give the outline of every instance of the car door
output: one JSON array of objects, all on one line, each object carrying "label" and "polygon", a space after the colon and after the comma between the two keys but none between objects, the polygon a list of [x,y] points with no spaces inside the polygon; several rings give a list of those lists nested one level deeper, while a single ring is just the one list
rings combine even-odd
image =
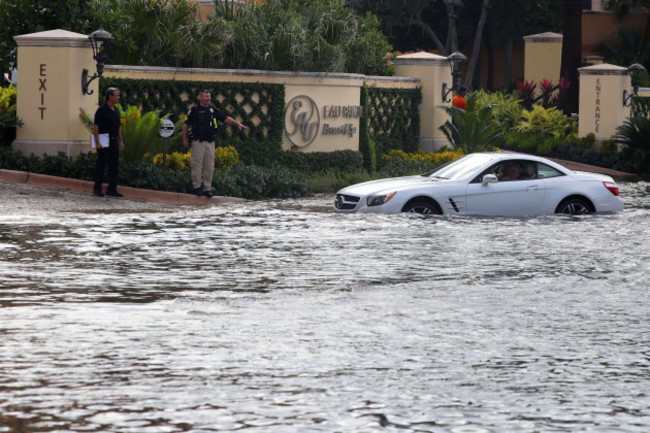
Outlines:
[{"label": "car door", "polygon": [[[517,162],[523,166],[520,178],[512,180],[504,180],[502,175],[504,162],[500,162],[472,180],[467,186],[465,200],[467,213],[473,215],[508,216],[530,216],[537,215],[544,200],[545,184],[537,175],[537,167],[535,162],[523,160]],[[498,177],[494,183],[485,183],[481,181],[485,174],[493,174]]]}]

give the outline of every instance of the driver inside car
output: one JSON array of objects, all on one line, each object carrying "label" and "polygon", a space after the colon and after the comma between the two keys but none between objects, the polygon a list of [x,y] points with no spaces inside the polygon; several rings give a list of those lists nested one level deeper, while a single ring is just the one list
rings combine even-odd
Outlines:
[{"label": "driver inside car", "polygon": [[508,162],[505,167],[504,174],[500,180],[504,181],[517,180],[523,179],[521,171],[521,165],[517,162]]}]

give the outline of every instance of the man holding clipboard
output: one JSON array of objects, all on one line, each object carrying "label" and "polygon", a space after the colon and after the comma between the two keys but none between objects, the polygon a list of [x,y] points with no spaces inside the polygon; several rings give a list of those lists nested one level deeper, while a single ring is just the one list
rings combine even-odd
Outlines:
[{"label": "man holding clipboard", "polygon": [[[97,150],[97,160],[94,179],[95,181],[93,193],[95,196],[102,197],[105,195],[115,197],[123,197],[117,190],[117,186],[119,162],[119,153],[124,147],[120,125],[120,114],[116,106],[120,99],[120,90],[114,87],[106,89],[105,102],[95,113],[92,139],[93,145]],[[108,186],[106,190],[106,194],[102,193],[102,188],[105,168],[108,164]]]}]

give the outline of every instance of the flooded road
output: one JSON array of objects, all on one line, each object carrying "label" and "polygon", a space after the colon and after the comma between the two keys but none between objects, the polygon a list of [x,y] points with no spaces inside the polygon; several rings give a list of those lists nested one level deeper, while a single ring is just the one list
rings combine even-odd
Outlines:
[{"label": "flooded road", "polygon": [[579,217],[553,216],[523,219],[393,215],[340,215],[333,213],[330,195],[298,200],[234,203],[212,208],[58,209],[0,214],[0,433],[7,432],[426,432],[649,432],[650,420],[650,184],[620,184],[626,208],[621,214]]}]

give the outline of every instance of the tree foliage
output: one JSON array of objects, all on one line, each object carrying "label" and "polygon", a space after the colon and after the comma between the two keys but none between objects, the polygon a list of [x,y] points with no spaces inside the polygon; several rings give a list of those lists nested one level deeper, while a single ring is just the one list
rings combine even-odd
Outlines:
[{"label": "tree foliage", "polygon": [[0,38],[0,68],[4,71],[16,65],[16,44],[13,38],[15,36],[49,30],[60,29],[77,32],[86,32],[91,28],[87,16],[90,0],[34,0],[30,1],[14,0],[1,0],[0,5],[0,27],[1,31]]},{"label": "tree foliage", "polygon": [[114,64],[181,67],[203,67],[208,66],[215,54],[219,52],[219,44],[218,33],[211,22],[201,19],[199,8],[196,3],[185,0],[91,0],[93,9],[93,23],[95,28],[104,28],[116,38],[106,47],[109,55],[109,63]]},{"label": "tree foliage", "polygon": [[632,117],[627,119],[623,124],[617,128],[617,134],[611,139],[615,143],[624,146],[624,150],[633,157],[642,161],[642,169],[645,173],[650,172],[650,120],[646,117]]},{"label": "tree foliage", "polygon": [[[445,53],[445,47],[449,46],[448,38],[450,21],[447,6],[449,0],[412,0],[407,2],[394,0],[348,0],[349,4],[360,13],[371,12],[379,17],[383,30],[397,50],[404,52],[421,50]],[[498,68],[494,63],[494,51],[503,47],[510,51],[510,56],[506,56],[506,78],[505,87],[510,88],[513,80],[509,73],[512,62],[512,49],[514,41],[526,35],[550,31],[559,31],[561,27],[562,0],[510,0],[506,1],[490,1],[485,22],[481,47],[485,48],[488,59],[489,71],[484,71],[488,77],[488,87],[493,88],[493,70]],[[472,43],[476,41],[484,0],[463,0],[463,5],[457,12],[456,27],[458,46],[471,60]],[[475,82],[475,77],[468,77],[467,82]]]},{"label": "tree foliage", "polygon": [[385,58],[391,47],[380,30],[378,20],[372,15],[357,17],[340,3],[326,0],[268,0],[259,4],[250,0],[233,14],[226,8],[217,8],[213,21],[222,41],[221,58],[217,59],[215,66],[222,67],[273,70],[342,72],[386,75],[390,73]]},{"label": "tree foliage", "polygon": [[466,154],[478,151],[489,150],[495,143],[497,139],[504,134],[498,124],[493,119],[491,105],[481,105],[477,104],[477,95],[473,93],[468,97],[466,109],[462,109],[450,106],[439,106],[451,116],[451,121],[447,121],[439,128],[456,150],[460,150]]},{"label": "tree foliage", "polygon": [[374,75],[390,75],[390,69],[386,62],[386,55],[393,49],[381,32],[377,18],[369,14],[359,17],[341,3],[325,0],[269,0],[260,3],[250,0],[234,6],[232,2],[216,2],[212,13],[204,16],[195,2],[186,0],[39,0],[28,2],[20,0],[1,0],[0,5],[0,60],[4,69],[15,63],[15,42],[12,38],[17,35],[55,29],[62,29],[87,34],[101,27],[112,34],[115,40],[106,46],[110,64],[182,67],[243,68],[267,70],[312,71],[362,73]]}]

